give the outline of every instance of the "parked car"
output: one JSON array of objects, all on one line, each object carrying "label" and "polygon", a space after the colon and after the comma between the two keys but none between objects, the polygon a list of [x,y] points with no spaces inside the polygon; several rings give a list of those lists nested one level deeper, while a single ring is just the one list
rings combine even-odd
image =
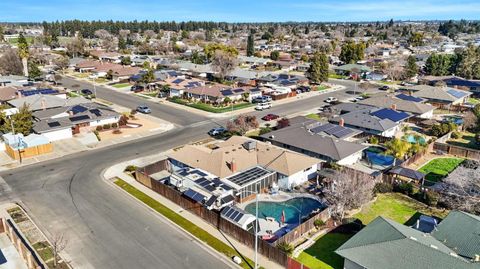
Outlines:
[{"label": "parked car", "polygon": [[266,109],[270,109],[272,107],[271,103],[267,102],[263,102],[265,103],[258,103],[256,107],[255,106],[255,110],[257,110],[261,111]]},{"label": "parked car", "polygon": [[141,105],[137,107],[136,110],[137,111],[144,114],[149,114],[151,113],[151,109],[146,105]]},{"label": "parked car", "polygon": [[93,95],[93,92],[89,89],[82,89],[81,92],[83,95]]},{"label": "parked car", "polygon": [[311,90],[311,88],[310,87],[301,85],[302,86],[298,86],[297,89],[298,90],[300,90],[302,92],[310,92]]},{"label": "parked car", "polygon": [[263,117],[261,119],[265,121],[269,121],[274,120],[279,118],[279,116],[275,114],[268,114]]},{"label": "parked car", "polygon": [[386,91],[390,89],[390,87],[386,85],[381,87],[378,89]]},{"label": "parked car", "polygon": [[252,100],[253,103],[262,103],[271,102],[272,100],[273,99],[269,96],[261,96],[259,97],[258,97]]},{"label": "parked car", "polygon": [[136,93],[140,92],[144,90],[144,86],[139,85],[136,85],[132,86],[130,90],[134,92],[135,93]]},{"label": "parked car", "polygon": [[216,136],[221,135],[227,131],[225,128],[221,127],[216,127],[218,128],[214,128],[207,132],[211,136]]},{"label": "parked car", "polygon": [[327,103],[331,103],[338,102],[338,99],[334,97],[329,97],[324,101]]},{"label": "parked car", "polygon": [[158,93],[157,97],[160,98],[166,98],[167,97],[167,93],[166,92],[162,92],[162,91]]}]

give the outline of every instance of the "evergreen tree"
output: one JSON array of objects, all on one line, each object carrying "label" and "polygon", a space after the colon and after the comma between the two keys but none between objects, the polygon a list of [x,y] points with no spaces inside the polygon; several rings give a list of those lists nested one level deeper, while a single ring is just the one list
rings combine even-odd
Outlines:
[{"label": "evergreen tree", "polygon": [[278,60],[280,55],[279,51],[272,51],[270,54],[270,56],[271,60],[276,61]]},{"label": "evergreen tree", "polygon": [[120,50],[124,50],[128,47],[127,46],[125,39],[121,36],[119,36],[118,41],[118,49]]},{"label": "evergreen tree", "polygon": [[253,56],[255,52],[254,45],[254,39],[253,34],[251,34],[248,36],[247,45],[247,56]]},{"label": "evergreen tree", "polygon": [[14,128],[15,133],[21,133],[26,136],[29,135],[33,126],[32,113],[26,105],[23,105],[19,110],[19,112],[8,117],[6,117],[3,113],[1,114],[3,125],[0,126],[0,130],[5,133],[12,132],[12,123]]},{"label": "evergreen tree", "polygon": [[416,63],[416,60],[414,56],[410,55],[407,59],[407,62],[405,68],[405,75],[407,78],[411,78],[415,77],[418,73],[418,67]]},{"label": "evergreen tree", "polygon": [[428,75],[439,76],[443,76],[451,74],[452,68],[452,56],[448,55],[432,53],[426,61],[425,66],[425,71]]},{"label": "evergreen tree", "polygon": [[356,43],[352,41],[348,41],[342,45],[341,50],[340,57],[339,55],[340,60],[348,64],[349,63],[355,63],[360,60],[364,59],[364,52],[366,47],[365,43],[361,42],[360,43]]},{"label": "evergreen tree", "polygon": [[311,61],[311,64],[308,71],[307,72],[309,79],[314,83],[319,83],[323,82],[328,81],[328,71],[329,67],[328,62],[328,58],[326,54],[320,52],[316,52]]},{"label": "evergreen tree", "polygon": [[28,74],[30,79],[37,79],[41,77],[42,73],[38,67],[38,65],[34,62],[29,62],[28,67]]},{"label": "evergreen tree", "polygon": [[0,42],[4,41],[4,31],[3,26],[0,25]]}]

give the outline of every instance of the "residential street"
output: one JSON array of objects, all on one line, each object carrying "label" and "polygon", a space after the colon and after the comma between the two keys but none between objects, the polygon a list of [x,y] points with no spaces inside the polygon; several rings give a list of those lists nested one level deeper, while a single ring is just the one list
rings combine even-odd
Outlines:
[{"label": "residential street", "polygon": [[[227,265],[200,247],[189,238],[167,224],[163,218],[159,217],[101,179],[101,174],[104,169],[118,162],[134,158],[139,155],[148,155],[204,138],[209,129],[219,124],[225,123],[226,119],[208,122],[206,118],[181,110],[176,110],[161,104],[149,103],[154,115],[176,123],[179,127],[165,133],[97,150],[84,152],[50,161],[5,172],[2,176],[12,189],[12,198],[18,197],[37,223],[49,236],[60,233],[65,233],[69,240],[66,252],[73,265],[83,268],[225,268]],[[340,99],[348,96],[343,90],[329,94],[325,94],[275,107],[267,112],[252,112],[256,115],[275,113],[283,116],[318,107],[327,96],[334,96]],[[97,87],[97,93],[100,98],[125,106],[134,107],[139,101],[148,102],[137,97],[121,93],[115,93],[108,89]],[[204,120],[204,124],[194,124]]]}]

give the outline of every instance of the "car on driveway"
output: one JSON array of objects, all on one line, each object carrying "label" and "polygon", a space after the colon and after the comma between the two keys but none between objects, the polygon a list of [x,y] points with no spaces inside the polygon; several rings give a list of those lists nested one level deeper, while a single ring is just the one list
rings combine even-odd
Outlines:
[{"label": "car on driveway", "polygon": [[272,100],[273,99],[269,96],[261,96],[259,97],[258,97],[252,100],[253,103],[262,103],[271,102]]},{"label": "car on driveway", "polygon": [[258,103],[256,107],[255,106],[255,110],[257,110],[261,111],[266,109],[270,109],[272,107],[271,103],[265,102],[267,103]]},{"label": "car on driveway", "polygon": [[225,128],[221,127],[216,127],[218,128],[214,128],[207,132],[211,136],[218,136],[224,134],[227,130]]},{"label": "car on driveway", "polygon": [[147,106],[145,105],[141,105],[137,107],[136,110],[137,111],[144,114],[149,114],[151,113],[151,109]]},{"label": "car on driveway", "polygon": [[298,86],[297,89],[298,90],[300,90],[302,92],[310,92],[311,90],[311,88],[310,87],[301,85],[302,86]]},{"label": "car on driveway", "polygon": [[385,85],[379,88],[381,90],[387,91],[391,88],[389,86]]},{"label": "car on driveway", "polygon": [[269,121],[274,120],[279,118],[279,116],[275,114],[268,114],[263,117],[261,119],[265,121]]},{"label": "car on driveway", "polygon": [[81,92],[83,95],[93,95],[93,92],[89,89],[82,89]]},{"label": "car on driveway", "polygon": [[338,102],[338,99],[334,97],[329,97],[324,101],[327,103],[333,103]]},{"label": "car on driveway", "polygon": [[135,93],[141,92],[146,88],[143,86],[139,85],[136,85],[132,86],[130,90]]}]

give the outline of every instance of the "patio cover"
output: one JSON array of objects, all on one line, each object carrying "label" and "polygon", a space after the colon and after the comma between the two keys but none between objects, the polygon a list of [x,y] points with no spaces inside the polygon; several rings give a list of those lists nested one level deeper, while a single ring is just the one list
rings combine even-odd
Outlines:
[{"label": "patio cover", "polygon": [[425,174],[422,173],[415,170],[399,166],[393,168],[387,173],[391,174],[398,175],[412,179],[420,181],[425,178]]}]

